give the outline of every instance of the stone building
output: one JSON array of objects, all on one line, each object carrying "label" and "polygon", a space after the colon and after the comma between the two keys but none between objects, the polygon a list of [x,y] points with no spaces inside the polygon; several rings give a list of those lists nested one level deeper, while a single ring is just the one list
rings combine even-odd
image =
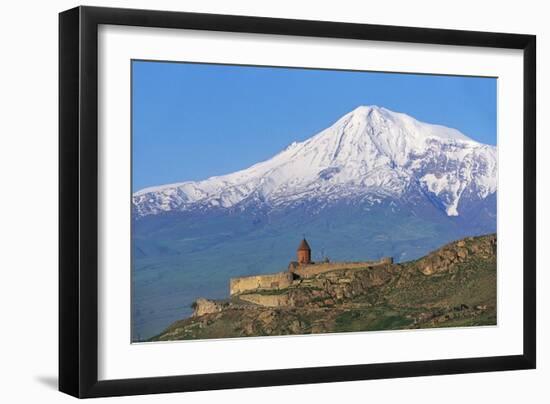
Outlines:
[{"label": "stone building", "polygon": [[297,250],[297,260],[298,264],[302,265],[311,264],[311,249],[305,238],[303,238]]},{"label": "stone building", "polygon": [[368,270],[381,265],[392,265],[394,260],[390,257],[384,257],[378,260],[372,261],[348,262],[330,262],[328,259],[318,263],[311,261],[311,249],[306,239],[304,237],[298,247],[296,252],[297,256],[297,261],[290,262],[288,266],[288,271],[271,274],[249,276],[234,278],[230,279],[230,296],[239,295],[253,291],[280,290],[284,290],[298,283],[302,280],[314,277],[320,274],[337,270],[348,270],[352,269],[363,270]]}]

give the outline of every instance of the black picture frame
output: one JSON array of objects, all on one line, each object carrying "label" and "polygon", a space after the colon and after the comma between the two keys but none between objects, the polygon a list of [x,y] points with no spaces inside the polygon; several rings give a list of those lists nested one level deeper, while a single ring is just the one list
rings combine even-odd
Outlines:
[{"label": "black picture frame", "polygon": [[[60,13],[59,18],[59,241],[59,390],[79,398],[191,391],[360,380],[525,369],[533,369],[536,365],[536,177],[536,36],[528,35],[403,27],[317,21],[110,8],[79,7]],[[523,270],[523,355],[506,356],[290,369],[98,381],[98,372],[98,65],[98,28],[100,24],[234,32],[416,43],[517,49],[522,50],[524,63],[523,92],[524,189]]]}]

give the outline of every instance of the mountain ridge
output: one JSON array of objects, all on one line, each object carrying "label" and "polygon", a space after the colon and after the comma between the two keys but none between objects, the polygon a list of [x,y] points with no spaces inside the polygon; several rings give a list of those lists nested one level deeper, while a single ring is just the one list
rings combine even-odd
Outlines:
[{"label": "mountain ridge", "polygon": [[400,198],[411,189],[422,193],[450,216],[459,216],[458,205],[465,190],[482,200],[496,192],[496,147],[476,142],[455,129],[421,122],[407,115],[376,106],[360,106],[337,120],[334,124],[302,142],[295,142],[271,158],[236,172],[199,181],[190,181],[142,189],[133,194],[133,206],[136,218],[168,212],[198,209],[244,209],[251,205],[262,205],[271,208],[294,204],[301,200],[313,199],[328,202],[345,198],[372,197],[371,203],[378,203],[380,198]]}]

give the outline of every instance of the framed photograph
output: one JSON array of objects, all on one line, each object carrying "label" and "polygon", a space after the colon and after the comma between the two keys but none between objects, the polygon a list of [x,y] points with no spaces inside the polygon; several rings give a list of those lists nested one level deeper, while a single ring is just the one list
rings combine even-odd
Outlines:
[{"label": "framed photograph", "polygon": [[536,368],[535,209],[535,36],[526,35],[158,11],[80,7],[60,13],[59,60],[60,159],[59,390],[79,398],[433,375]]}]

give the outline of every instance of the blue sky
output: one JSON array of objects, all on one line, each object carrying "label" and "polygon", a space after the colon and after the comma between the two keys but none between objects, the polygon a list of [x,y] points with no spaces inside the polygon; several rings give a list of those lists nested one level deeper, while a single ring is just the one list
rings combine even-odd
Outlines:
[{"label": "blue sky", "polygon": [[235,171],[271,157],[292,142],[306,139],[335,122],[338,118],[360,105],[378,105],[399,112],[404,112],[422,121],[456,128],[476,141],[496,145],[496,79],[463,77],[301,69],[253,67],[164,62],[132,61],[132,88],[133,192],[148,186],[191,180],[198,180]]}]

